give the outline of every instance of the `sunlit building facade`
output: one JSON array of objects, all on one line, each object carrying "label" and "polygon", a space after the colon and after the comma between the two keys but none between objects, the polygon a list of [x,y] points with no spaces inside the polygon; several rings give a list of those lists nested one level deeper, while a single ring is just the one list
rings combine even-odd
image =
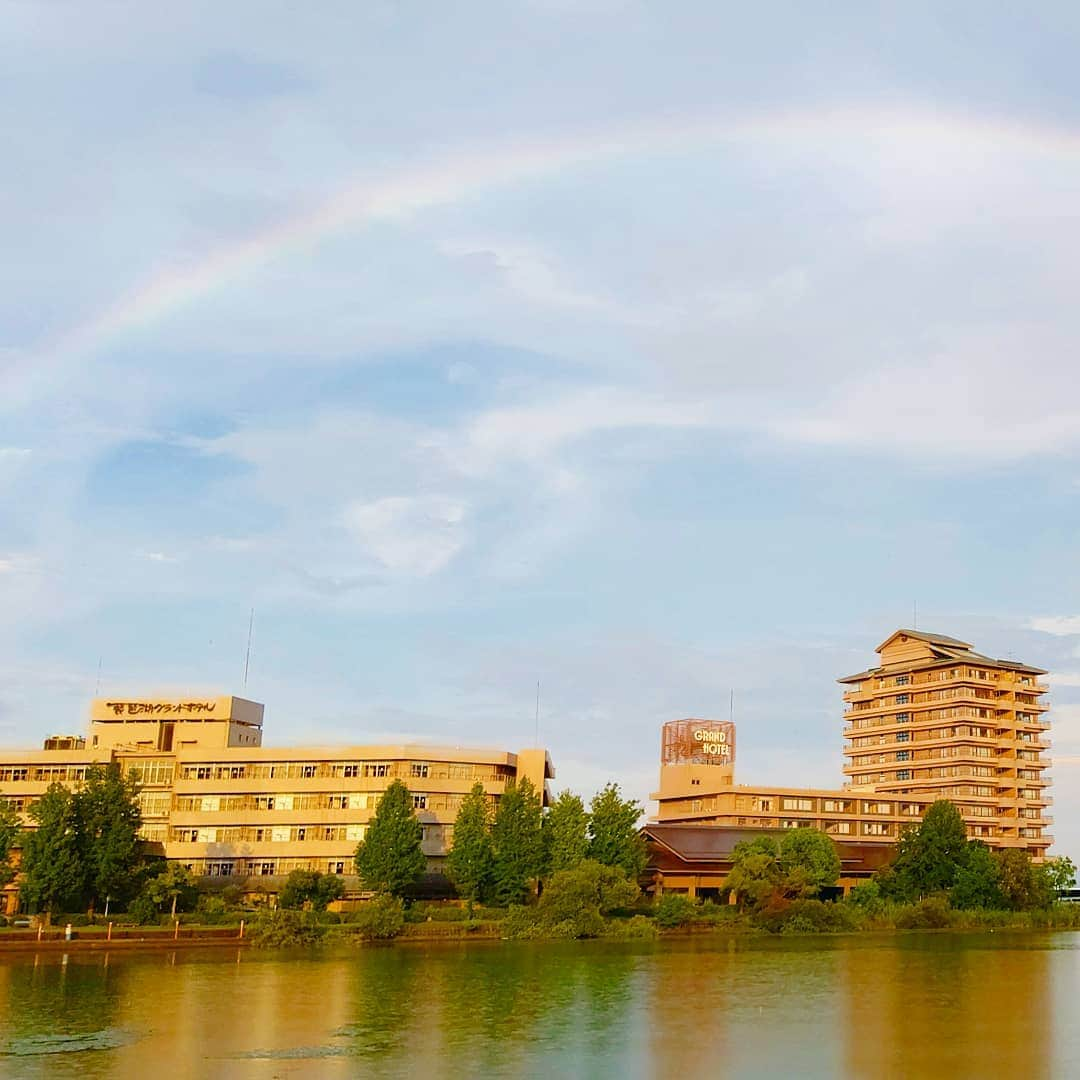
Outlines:
[{"label": "sunlit building facade", "polygon": [[845,704],[843,732],[846,782],[835,790],[734,784],[734,726],[726,722],[687,719],[664,725],[656,824],[696,824],[743,829],[818,828],[842,844],[893,845],[905,827],[920,820],[930,803],[946,797],[957,805],[970,835],[995,848],[1020,848],[1041,860],[1052,842],[1049,827],[1048,723],[1043,669],[979,654],[969,644],[950,637],[913,630],[897,630],[878,647],[878,665],[840,680]]},{"label": "sunlit building facade", "polygon": [[[475,783],[481,782],[493,809],[508,784],[528,778],[547,803],[554,770],[546,750],[508,751],[422,745],[306,747],[262,747],[263,705],[235,697],[187,699],[96,700],[92,703],[89,737],[54,737],[46,743],[59,748],[34,751],[0,751],[0,797],[13,804],[30,826],[29,809],[54,781],[77,787],[90,767],[116,761],[139,781],[143,838],[167,858],[181,863],[200,876],[258,880],[265,891],[276,891],[278,880],[296,868],[347,875],[353,873],[354,857],[385,787],[401,779],[410,791],[423,831],[423,845],[431,875],[441,872],[459,807]],[[8,886],[5,906],[14,904],[15,887]]]}]

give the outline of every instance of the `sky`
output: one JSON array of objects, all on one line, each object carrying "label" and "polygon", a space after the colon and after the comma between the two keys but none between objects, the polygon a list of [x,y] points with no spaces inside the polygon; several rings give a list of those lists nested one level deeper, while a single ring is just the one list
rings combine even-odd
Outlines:
[{"label": "sky", "polygon": [[1051,671],[1056,851],[1080,856],[1080,368],[1077,363],[1080,148],[1080,8],[1048,2],[1030,10],[970,2],[807,5],[544,0],[491,3],[142,3],[101,0],[0,0],[0,238],[0,745],[30,747],[49,733],[83,730],[90,697],[159,691],[230,691],[265,702],[267,744],[416,740],[520,749],[541,736],[563,785],[588,795],[611,778],[643,802],[656,784],[661,723],[686,716],[727,718],[734,692],[738,781],[833,786],[841,781],[842,676],[872,665],[875,645],[911,622]]}]

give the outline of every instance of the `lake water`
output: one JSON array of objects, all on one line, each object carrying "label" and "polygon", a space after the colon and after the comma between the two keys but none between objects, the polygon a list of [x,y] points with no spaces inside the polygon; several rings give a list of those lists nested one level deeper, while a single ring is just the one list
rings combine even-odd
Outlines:
[{"label": "lake water", "polygon": [[169,953],[0,956],[0,1076],[21,1078],[340,1077],[678,1077],[1047,1077],[1080,1076],[1080,933],[1018,934],[995,933],[783,938],[710,938],[646,943],[506,944],[358,947],[332,955],[266,953],[222,949]]}]

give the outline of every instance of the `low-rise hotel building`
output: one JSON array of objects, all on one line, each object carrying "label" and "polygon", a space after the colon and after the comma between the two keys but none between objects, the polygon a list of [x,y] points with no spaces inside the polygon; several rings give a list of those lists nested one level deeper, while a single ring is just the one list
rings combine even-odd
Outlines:
[{"label": "low-rise hotel building", "polygon": [[[263,705],[227,696],[195,699],[94,700],[88,737],[53,737],[41,751],[0,751],[0,797],[12,803],[29,826],[28,809],[54,781],[78,786],[90,767],[116,761],[139,781],[143,839],[199,876],[258,879],[261,891],[275,892],[281,878],[296,868],[347,875],[354,873],[354,854],[385,788],[397,778],[409,788],[423,831],[423,846],[431,875],[441,873],[459,806],[478,780],[494,808],[508,783],[528,778],[547,803],[554,770],[545,749],[509,751],[423,745],[304,747],[262,747]],[[14,884],[5,891],[9,911],[16,899]]]},{"label": "low-rise hotel building", "polygon": [[[1048,720],[1043,669],[979,654],[969,644],[950,637],[913,630],[897,630],[878,647],[879,664],[841,680],[846,705],[843,730],[846,782],[835,790],[734,784],[734,724],[702,720],[673,721],[664,726],[659,789],[652,797],[658,802],[657,825],[696,824],[745,830],[814,827],[831,835],[839,844],[893,845],[905,827],[919,821],[931,802],[947,797],[959,808],[969,835],[994,848],[1018,848],[1041,860],[1054,839],[1049,834]],[[714,885],[713,877],[682,873],[669,864],[668,888]],[[670,833],[687,845],[690,833]]]}]

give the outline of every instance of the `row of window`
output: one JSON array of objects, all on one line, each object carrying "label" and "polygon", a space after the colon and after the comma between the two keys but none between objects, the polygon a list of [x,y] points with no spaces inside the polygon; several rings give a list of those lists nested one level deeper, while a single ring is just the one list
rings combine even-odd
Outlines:
[{"label": "row of window", "polygon": [[[355,874],[355,866],[351,860],[306,858],[256,858],[252,859],[224,859],[183,861],[182,865],[194,874],[213,877],[284,876],[295,870],[317,870],[324,873],[346,875]],[[439,862],[429,860],[428,869],[433,872],[439,869]]]},{"label": "row of window", "polygon": [[[190,827],[172,828],[169,839],[178,843],[232,844],[259,843],[345,842],[355,844],[364,839],[368,829],[367,825],[352,824],[348,825],[310,825],[263,827],[251,826],[227,827]],[[452,826],[426,826],[421,829],[422,840],[442,840],[452,833]]]},{"label": "row of window", "polygon": [[486,781],[506,780],[514,775],[514,770],[506,766],[412,762],[292,762],[229,764],[201,763],[183,765],[181,772],[181,780],[199,780],[355,778],[445,779],[471,781],[479,780]]}]

